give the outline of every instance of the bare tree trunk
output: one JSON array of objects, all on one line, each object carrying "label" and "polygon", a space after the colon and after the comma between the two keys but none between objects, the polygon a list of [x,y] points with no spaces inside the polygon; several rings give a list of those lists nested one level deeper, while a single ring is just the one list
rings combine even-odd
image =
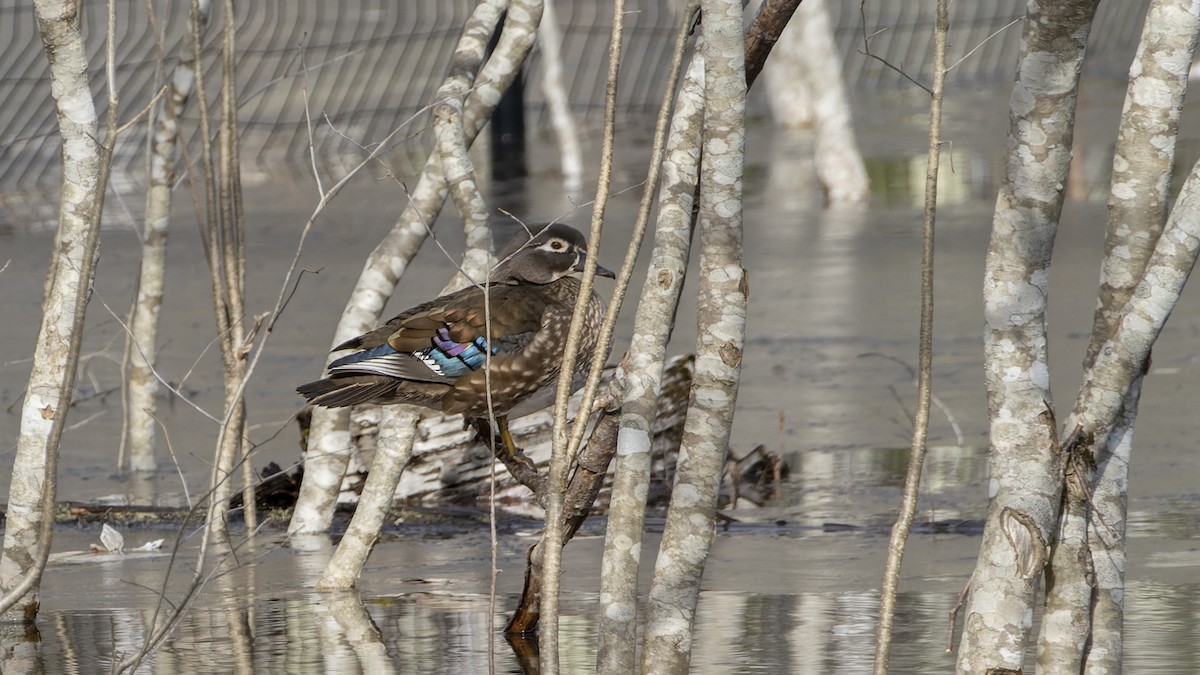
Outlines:
[{"label": "bare tree trunk", "polygon": [[718,484],[727,452],[744,342],[748,282],[742,264],[742,175],[744,159],[745,47],[740,1],[706,0],[701,5],[704,19],[701,49],[705,65],[705,115],[700,177],[700,280],[696,366],[677,472],[648,604],[642,660],[643,673],[686,673],[691,653],[692,628],[704,565],[714,534]]},{"label": "bare tree trunk", "polygon": [[[1084,373],[1084,382],[1068,425],[1074,431],[1064,445],[1069,503],[1086,501],[1088,489],[1079,484],[1091,480],[1090,468],[1095,460],[1092,454],[1094,440],[1109,437],[1115,423],[1129,424],[1129,419],[1120,417],[1123,404],[1133,396],[1148,363],[1151,348],[1175,305],[1200,252],[1200,166],[1198,162],[1183,185],[1164,230],[1147,264],[1144,276],[1130,297],[1107,340],[1101,345],[1093,366]],[[1080,531],[1087,540],[1081,563],[1054,567],[1055,571],[1068,570],[1065,582],[1073,584],[1066,594],[1069,600],[1073,589],[1086,582],[1088,591],[1083,608],[1091,598],[1091,562],[1094,552],[1103,554],[1108,544],[1092,544],[1101,536],[1118,539],[1119,530],[1110,532],[1111,524],[1101,521],[1123,497],[1125,481],[1121,479],[1118,484],[1107,488],[1103,506],[1097,502],[1092,524],[1085,522]],[[1057,625],[1054,646],[1058,660],[1047,663],[1054,668],[1065,666],[1078,668],[1086,645],[1077,643],[1074,650],[1062,648],[1070,643],[1059,636],[1072,636],[1075,632]],[[1046,609],[1057,611],[1056,622],[1063,622],[1064,607],[1056,604]],[[1080,621],[1088,622],[1085,611]]]},{"label": "bare tree trunk", "polygon": [[351,522],[316,586],[320,590],[345,589],[354,588],[371,549],[378,538],[385,517],[394,500],[395,491],[400,475],[410,458],[416,429],[408,415],[385,415],[381,424],[375,457]]},{"label": "bare tree trunk", "polygon": [[997,202],[985,273],[985,375],[989,394],[991,498],[981,551],[970,586],[970,597],[957,664],[960,673],[981,673],[993,668],[1020,670],[1031,625],[1036,591],[1057,526],[1062,461],[1052,406],[1046,357],[1045,307],[1049,265],[1069,167],[1078,81],[1090,25],[1098,0],[1030,1],[1010,108],[1010,127],[1004,174]]},{"label": "bare tree trunk", "polygon": [[[601,579],[597,672],[625,673],[634,671],[636,654],[638,576],[647,492],[650,480],[653,422],[666,386],[663,362],[686,272],[695,214],[694,208],[699,172],[701,128],[704,114],[704,65],[702,52],[694,54],[677,100],[662,165],[662,180],[654,248],[635,323],[635,333],[622,369],[626,378],[617,463],[613,484]],[[767,0],[746,32],[746,81],[749,88],[795,10],[799,0]],[[676,47],[681,54],[692,28],[699,2],[686,4]]]},{"label": "bare tree trunk", "polygon": [[[218,162],[214,167],[203,72],[200,66],[202,44],[199,0],[193,0],[191,21],[193,54],[197,70],[196,85],[201,129],[201,165],[204,171],[206,219],[202,225],[212,286],[216,324],[223,369],[224,393],[224,416],[219,433],[212,473],[207,524],[211,536],[219,543],[227,539],[227,518],[234,466],[241,453],[246,414],[242,393],[247,370],[246,356],[249,350],[245,321],[245,268],[238,142],[236,76],[234,65],[235,13],[233,0],[225,0],[222,53],[221,121],[218,133]],[[246,503],[247,526],[254,528],[252,481],[246,483],[250,498]]]},{"label": "bare tree trunk", "polygon": [[842,73],[843,65],[833,34],[829,11],[825,0],[807,0],[800,4],[789,26],[780,37],[776,58],[768,61],[768,91],[774,116],[780,124],[793,128],[807,124],[810,118],[814,126],[816,172],[829,201],[835,203],[864,201],[870,194],[869,179],[854,134],[848,98]]},{"label": "bare tree trunk", "polygon": [[547,104],[547,109],[559,148],[560,156],[560,166],[565,190],[570,194],[578,193],[582,189],[583,179],[582,154],[577,128],[570,107],[562,72],[561,42],[562,36],[554,9],[554,0],[546,0],[544,12],[539,32],[539,44],[543,57],[543,75],[542,88]]},{"label": "bare tree trunk", "polygon": [[602,567],[598,633],[597,670],[601,673],[631,673],[635,667],[637,620],[637,585],[646,502],[650,481],[652,425],[656,412],[666,350],[686,272],[692,232],[692,214],[699,167],[698,143],[703,120],[704,62],[698,54],[692,61],[677,99],[663,167],[654,249],[636,314],[634,334],[625,366],[625,393],[622,405],[616,467],[613,483]]},{"label": "bare tree trunk", "polygon": [[[335,345],[373,328],[404,270],[427,235],[427,225],[435,220],[449,192],[440,155],[435,150],[428,159],[421,177],[411,194],[409,204],[393,229],[369,256],[336,330],[333,341]],[[326,532],[332,517],[338,491],[350,455],[349,412],[344,409],[315,408],[313,415],[304,481],[289,528],[289,534]],[[464,106],[463,125],[465,143],[472,142],[486,122],[500,97],[516,76],[533,43],[542,10],[541,0],[516,0],[508,14],[498,45],[480,72]],[[483,21],[495,11],[502,11],[507,5],[506,0],[486,0],[477,8],[475,21]],[[490,26],[494,29],[496,19],[490,19]]]},{"label": "bare tree trunk", "polygon": [[0,588],[7,596],[20,586],[33,586],[0,616],[6,622],[33,622],[39,606],[37,582],[51,541],[57,457],[62,430],[74,386],[85,310],[95,267],[104,185],[96,109],[87,82],[87,59],[79,27],[79,4],[62,0],[37,0],[34,5],[39,30],[50,65],[52,89],[62,141],[62,178],[58,224],[42,318],[22,410],[21,423],[8,500],[2,556],[0,560]]},{"label": "bare tree trunk", "polygon": [[[1150,7],[1130,78],[1114,159],[1107,234],[1098,307],[1084,370],[1091,373],[1113,332],[1119,329],[1128,304],[1160,239],[1166,217],[1180,115],[1200,23],[1200,7],[1191,1],[1157,0]],[[1078,673],[1085,662],[1089,673],[1119,673],[1121,665],[1128,467],[1141,383],[1140,371],[1130,383],[1122,378],[1092,385],[1129,387],[1118,416],[1101,420],[1103,428],[1094,428],[1095,444],[1090,451],[1096,465],[1094,475],[1085,462],[1068,465],[1060,535],[1052,556],[1052,582],[1047,585],[1046,608],[1039,645],[1039,669],[1065,669]],[[1068,432],[1087,422],[1088,410],[1078,409],[1066,425]]]},{"label": "bare tree trunk", "polygon": [[[170,223],[171,191],[176,178],[174,169],[178,146],[178,122],[192,92],[197,70],[194,55],[176,65],[167,83],[167,88],[150,134],[151,150],[148,187],[145,205],[141,263],[136,300],[130,323],[129,340],[133,343],[130,355],[127,395],[125,444],[129,454],[129,468],[135,471],[153,471],[157,468],[154,453],[156,396],[160,385],[153,371],[156,360],[158,321],[164,293],[166,248]],[[189,18],[202,24],[197,29],[202,33],[207,23],[211,1],[201,0],[198,13]]]}]

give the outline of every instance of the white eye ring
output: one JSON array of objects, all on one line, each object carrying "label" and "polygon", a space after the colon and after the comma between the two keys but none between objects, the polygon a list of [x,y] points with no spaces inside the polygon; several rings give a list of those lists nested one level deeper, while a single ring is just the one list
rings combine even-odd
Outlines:
[{"label": "white eye ring", "polygon": [[551,252],[561,252],[567,249],[567,244],[563,239],[554,238],[546,242],[541,248]]}]

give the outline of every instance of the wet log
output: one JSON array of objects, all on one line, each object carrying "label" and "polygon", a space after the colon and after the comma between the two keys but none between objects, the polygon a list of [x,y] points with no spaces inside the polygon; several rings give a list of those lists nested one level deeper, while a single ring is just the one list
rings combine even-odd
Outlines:
[{"label": "wet log", "polygon": [[[420,421],[412,459],[400,481],[395,498],[409,502],[452,502],[473,503],[488,494],[493,456],[489,447],[480,440],[475,429],[466,425],[462,417],[431,414]],[[693,360],[690,354],[669,359],[664,375],[663,392],[653,430],[656,475],[666,480],[672,475],[687,406]],[[548,464],[553,421],[551,410],[547,409],[510,421],[510,428],[516,443],[539,470]],[[352,411],[352,439],[363,456],[369,457],[374,451],[380,413],[378,406],[363,406]],[[497,501],[510,509],[540,511],[540,507],[529,499],[529,490],[512,477],[502,465],[497,465]],[[611,386],[617,368],[608,368],[601,386],[602,393]],[[571,418],[577,413],[578,398],[578,393],[571,398]],[[344,493],[345,500],[353,501],[352,493]]]},{"label": "wet log", "polygon": [[[461,416],[446,416],[430,413],[420,421],[412,460],[403,474],[395,496],[398,502],[409,505],[477,504],[488,496],[493,454],[476,429],[467,425]],[[652,474],[648,507],[664,507],[669,499],[688,401],[693,363],[691,354],[671,357],[666,364],[657,414],[653,425]],[[735,508],[748,502],[758,506],[771,498],[788,473],[779,456],[760,446],[738,458],[728,458],[721,488],[720,506]],[[344,506],[356,503],[375,445],[380,413],[379,406],[363,406],[352,411],[352,440],[364,462],[349,469],[338,502]],[[535,468],[542,469],[549,463],[552,411],[545,410],[509,421],[515,441]],[[262,471],[263,482],[259,488],[258,508],[285,508],[294,502],[302,468],[282,471],[274,463]],[[530,500],[530,490],[501,463],[497,465],[497,501],[511,513],[541,517],[539,500]],[[595,498],[588,500],[588,509],[606,510],[610,477],[606,460]],[[611,381],[618,369],[608,368],[601,386],[602,393],[622,385]],[[301,427],[301,442],[304,446],[307,417],[304,410],[297,417]],[[539,476],[524,475],[525,485],[545,477],[543,471]],[[573,416],[579,397],[573,396],[571,402]]]}]

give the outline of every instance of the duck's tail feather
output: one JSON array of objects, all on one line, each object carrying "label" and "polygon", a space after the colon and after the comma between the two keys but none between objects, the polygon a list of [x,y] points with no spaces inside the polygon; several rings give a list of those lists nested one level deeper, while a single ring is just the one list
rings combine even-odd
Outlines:
[{"label": "duck's tail feather", "polygon": [[307,383],[296,388],[298,392],[314,405],[332,408],[343,407],[371,402],[380,402],[392,398],[398,386],[398,381],[364,377],[342,377],[338,378],[327,378]]}]

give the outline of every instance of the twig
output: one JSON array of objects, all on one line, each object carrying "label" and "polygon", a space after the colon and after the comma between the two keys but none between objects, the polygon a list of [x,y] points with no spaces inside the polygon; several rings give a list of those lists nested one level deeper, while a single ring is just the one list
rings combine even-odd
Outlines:
[{"label": "twig", "polygon": [[954,639],[954,630],[958,613],[964,605],[969,594],[973,574],[968,577],[963,589],[958,594],[956,602],[949,612],[948,617],[947,638],[945,650],[947,654],[953,651]]},{"label": "twig", "polygon": [[116,132],[118,135],[137,123],[142,118],[149,114],[155,104],[163,97],[167,90],[168,85],[163,84],[143,109],[117,128]]},{"label": "twig", "polygon": [[[150,371],[167,390],[178,397],[203,416],[211,421],[219,423],[220,419],[205,410],[187,396],[182,390],[182,381],[186,381],[191,369],[185,375],[178,387],[174,386],[164,378],[155,366],[151,364]],[[100,293],[93,291],[93,295],[117,322],[130,338],[131,342],[148,364],[150,362],[141,346],[134,338],[127,323],[120,318],[108,304]],[[196,365],[217,338],[213,339],[204,349],[193,364],[192,370]]]},{"label": "twig", "polygon": [[919,87],[931,95],[934,95],[933,90],[915,79],[906,73],[901,67],[897,67],[887,60],[871,52],[869,44],[869,40],[884,31],[884,28],[868,36],[866,32],[866,16],[865,7],[867,0],[860,0],[860,14],[861,20],[860,24],[863,40],[863,48],[859,50],[859,53],[876,60]]},{"label": "twig", "polygon": [[308,90],[308,71],[305,58],[306,50],[303,42],[308,39],[306,31],[298,48],[302,74],[301,85],[301,90],[304,109],[308,143],[308,150],[312,173],[319,193],[325,193],[317,163],[309,95]]},{"label": "twig", "polygon": [[974,47],[952,64],[946,68],[947,73],[952,70],[981,48],[988,42],[1009,28],[1019,23],[1025,19],[1025,15],[1021,15],[1010,22],[1001,27],[985,38]]},{"label": "twig", "polygon": [[[965,437],[959,424],[951,409],[936,394],[932,394],[932,401],[944,415],[956,436],[956,444],[962,447],[965,443]],[[861,358],[866,357],[880,357],[894,362],[905,368],[912,379],[914,385],[919,385],[918,373],[910,364],[896,356],[877,352],[867,352],[857,355]],[[904,406],[903,401],[896,392],[894,388],[890,388],[894,397],[904,410],[906,416],[912,422],[912,417]]]},{"label": "twig", "polygon": [[183,471],[174,452],[173,446],[168,428],[158,417],[152,414],[151,416],[159,425],[163,432],[167,449],[175,467],[181,482],[181,486],[185,497],[186,502],[190,509],[194,507]]}]

